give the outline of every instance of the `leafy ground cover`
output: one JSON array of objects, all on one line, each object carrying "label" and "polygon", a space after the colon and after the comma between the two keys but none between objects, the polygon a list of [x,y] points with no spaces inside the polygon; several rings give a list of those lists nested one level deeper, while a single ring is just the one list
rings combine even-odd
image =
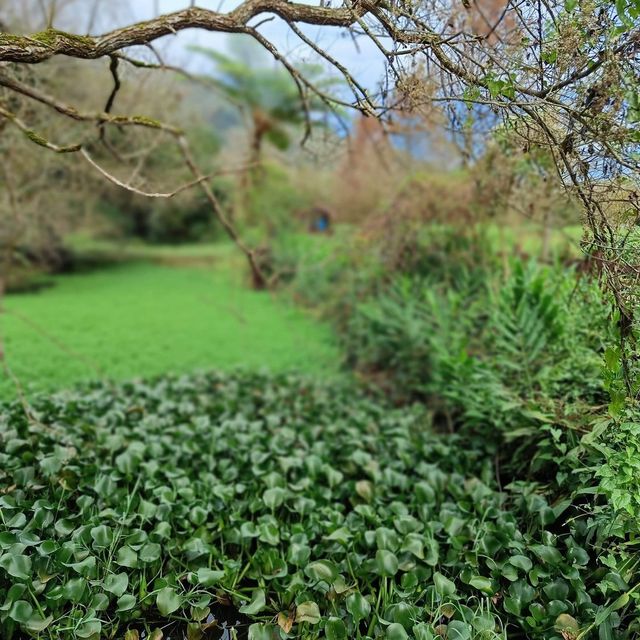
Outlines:
[{"label": "leafy ground cover", "polygon": [[[225,252],[212,254],[210,249],[170,251],[161,248],[140,257],[176,263],[180,268],[147,262],[131,262],[85,273],[55,277],[54,286],[37,292],[6,296],[5,313],[0,318],[8,362],[16,377],[29,389],[56,389],[90,378],[127,379],[136,376],[155,375],[169,371],[181,372],[202,368],[267,367],[276,371],[294,370],[335,376],[339,367],[339,355],[329,328],[315,321],[302,311],[268,294],[251,291],[234,280],[234,262],[230,262]],[[0,398],[14,394],[14,384],[2,373],[0,377]],[[205,268],[183,267],[183,259],[209,260]]]},{"label": "leafy ground cover", "polygon": [[[80,638],[136,637],[143,628],[161,638],[160,626],[170,619],[182,620],[191,638],[198,638],[211,611],[221,603],[234,605],[252,623],[239,631],[253,640],[304,638],[470,639],[475,638],[633,638],[638,631],[636,586],[632,581],[637,560],[617,565],[612,541],[599,548],[593,517],[582,496],[553,505],[535,483],[516,482],[502,488],[497,484],[493,457],[476,442],[472,447],[458,435],[438,435],[431,430],[428,413],[419,406],[395,408],[342,384],[326,385],[289,376],[209,375],[167,378],[118,386],[95,385],[35,400],[28,419],[20,402],[4,406],[0,415],[0,625],[1,637]],[[591,472],[582,468],[582,485]]]}]

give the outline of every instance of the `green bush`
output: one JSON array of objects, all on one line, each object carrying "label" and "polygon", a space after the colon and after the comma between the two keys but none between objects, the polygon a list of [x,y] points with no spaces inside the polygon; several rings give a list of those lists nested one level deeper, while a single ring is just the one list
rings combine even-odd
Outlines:
[{"label": "green bush", "polygon": [[385,290],[358,305],[342,338],[351,365],[385,384],[399,399],[425,399],[446,427],[483,438],[490,434],[492,441],[506,445],[508,467],[521,464],[539,471],[550,464],[554,454],[541,445],[541,440],[553,440],[553,428],[561,428],[570,448],[576,445],[582,430],[589,427],[591,408],[607,402],[601,375],[602,354],[614,331],[596,284],[577,280],[571,271],[514,261],[508,274],[487,272],[458,274],[455,283],[400,276]]}]

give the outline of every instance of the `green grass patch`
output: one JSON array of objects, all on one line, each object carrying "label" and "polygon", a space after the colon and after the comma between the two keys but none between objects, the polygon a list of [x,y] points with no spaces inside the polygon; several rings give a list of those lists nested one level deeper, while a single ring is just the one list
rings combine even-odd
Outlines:
[{"label": "green grass patch", "polygon": [[[55,277],[55,286],[35,293],[11,295],[6,298],[6,313],[0,319],[6,343],[7,360],[14,374],[28,391],[61,388],[89,378],[107,378],[119,380],[168,372],[184,372],[202,368],[267,368],[274,371],[294,370],[312,374],[335,375],[339,368],[339,353],[333,342],[332,331],[289,303],[270,294],[250,291],[242,280],[242,268],[234,269],[235,259],[199,249],[196,253],[185,250],[190,257],[208,257],[218,261],[204,268],[186,267],[178,268],[143,262],[128,263],[89,273]],[[4,377],[0,381],[0,398],[14,394],[13,382]],[[175,253],[159,249],[162,257],[177,259]]]}]

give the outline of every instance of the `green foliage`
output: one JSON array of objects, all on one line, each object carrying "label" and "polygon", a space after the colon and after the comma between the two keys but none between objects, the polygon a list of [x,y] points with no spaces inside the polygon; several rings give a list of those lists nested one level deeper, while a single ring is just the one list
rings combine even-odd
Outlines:
[{"label": "green foliage", "polygon": [[594,547],[591,521],[582,517],[582,504],[551,504],[534,484],[497,487],[490,456],[457,435],[443,437],[430,432],[428,414],[420,408],[395,409],[344,385],[325,386],[290,377],[200,375],[118,386],[92,385],[73,392],[37,399],[28,420],[20,403],[4,407],[0,414],[0,628],[3,637],[36,636],[74,638],[121,637],[127,629],[156,626],[159,617],[181,618],[197,630],[202,613],[220,597],[228,599],[254,620],[249,638],[275,638],[287,627],[292,638],[437,638],[543,638],[549,640],[595,637],[590,628],[608,628],[608,637],[633,638],[638,631],[635,564],[617,565],[616,547],[608,542],[606,554]]},{"label": "green foliage", "polygon": [[[98,204],[98,210],[115,228],[115,234],[129,238],[136,238],[150,243],[161,244],[181,244],[203,242],[219,239],[222,233],[218,220],[206,198],[196,190],[168,199],[151,199],[133,195],[124,191],[118,192],[109,190]],[[217,196],[224,203],[227,198],[228,186],[218,183],[213,186]]]},{"label": "green foliage", "polygon": [[[184,191],[170,198],[146,198],[117,187],[106,185],[102,189],[96,203],[96,209],[113,227],[116,235],[140,239],[152,243],[181,244],[211,241],[219,238],[224,234],[215,213],[200,189],[195,188]],[[184,171],[184,162],[176,145],[172,141],[158,146],[145,162],[145,170],[154,175],[158,191],[168,192],[190,182],[193,177]],[[210,167],[220,148],[220,140],[210,127],[193,126],[188,134],[190,147],[199,165]],[[232,187],[228,177],[214,177],[209,183],[219,201],[226,206],[231,195]],[[153,187],[147,187],[146,191],[154,191]]]},{"label": "green foliage", "polygon": [[640,476],[640,423],[637,415],[629,415],[627,419],[618,424],[609,424],[604,436],[598,444],[598,449],[603,455],[606,462],[597,471],[597,476],[601,478],[600,489],[607,497],[614,508],[625,516],[625,529],[634,534],[640,532],[638,524],[640,520],[640,484],[637,480]]},{"label": "green foliage", "polygon": [[555,458],[576,446],[582,429],[589,429],[591,406],[602,405],[606,398],[601,379],[602,353],[614,332],[596,284],[576,279],[572,272],[562,268],[546,268],[515,261],[507,274],[485,268],[459,272],[453,281],[399,276],[387,289],[358,305],[343,338],[352,363],[363,371],[383,376],[387,386],[404,398],[424,398],[450,427],[483,437],[491,433],[507,444],[506,464],[552,472]]},{"label": "green foliage", "polygon": [[278,250],[288,248],[291,233],[301,226],[300,212],[311,205],[309,196],[293,184],[289,173],[276,163],[264,162],[259,171],[259,179],[249,186],[245,192],[242,215],[243,236],[255,244],[262,244],[266,241],[278,245]]}]

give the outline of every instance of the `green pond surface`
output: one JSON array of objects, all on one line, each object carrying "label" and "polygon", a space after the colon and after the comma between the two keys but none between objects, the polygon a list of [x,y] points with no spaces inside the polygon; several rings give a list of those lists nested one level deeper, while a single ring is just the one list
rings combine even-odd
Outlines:
[{"label": "green pond surface", "polygon": [[15,395],[16,379],[26,392],[63,388],[88,379],[108,379],[121,380],[170,372],[186,372],[199,369],[267,369],[274,372],[293,371],[325,377],[338,374],[340,357],[330,328],[273,294],[249,290],[239,273],[226,262],[188,266],[165,265],[148,262],[134,262],[82,274],[65,275],[54,278],[52,286],[38,291],[7,296],[0,324],[8,363],[15,380],[2,371],[0,381],[0,399]]}]

